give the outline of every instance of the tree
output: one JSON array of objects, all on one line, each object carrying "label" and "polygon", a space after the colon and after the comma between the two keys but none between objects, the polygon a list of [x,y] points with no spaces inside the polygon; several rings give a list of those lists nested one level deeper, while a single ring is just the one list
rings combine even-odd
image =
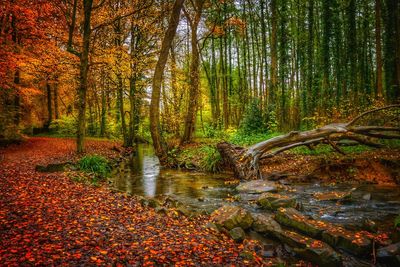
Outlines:
[{"label": "tree", "polygon": [[160,99],[163,76],[164,69],[167,61],[172,42],[176,33],[179,22],[180,13],[184,3],[184,0],[175,0],[172,11],[169,21],[168,27],[166,31],[162,41],[160,53],[155,69],[153,78],[152,89],[151,101],[150,106],[150,129],[154,148],[155,152],[159,159],[161,164],[167,164],[167,152],[165,146],[162,141],[161,137],[160,126]]},{"label": "tree", "polygon": [[67,50],[71,53],[79,57],[80,61],[79,72],[79,86],[77,91],[78,97],[78,105],[77,140],[77,152],[80,153],[84,152],[84,145],[86,122],[86,97],[88,86],[89,56],[89,52],[91,36],[91,22],[92,8],[93,0],[83,0],[83,13],[84,17],[83,22],[82,45],[82,52],[76,51],[73,47],[73,34],[75,30],[76,14],[77,4],[77,0],[74,0],[70,27],[69,32],[69,36]]},{"label": "tree", "polygon": [[198,40],[197,33],[198,27],[201,17],[205,0],[195,0],[193,4],[194,13],[193,17],[185,8],[185,14],[190,26],[191,32],[191,51],[190,78],[190,90],[188,110],[186,116],[184,134],[182,138],[182,143],[186,143],[191,141],[193,133],[195,129],[196,121],[196,116],[198,107],[199,89],[199,72],[200,58],[198,46]]}]

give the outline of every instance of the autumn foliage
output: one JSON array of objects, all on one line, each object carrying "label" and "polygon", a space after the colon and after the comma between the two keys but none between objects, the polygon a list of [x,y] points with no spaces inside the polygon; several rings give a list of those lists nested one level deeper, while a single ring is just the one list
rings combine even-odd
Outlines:
[{"label": "autumn foliage", "polygon": [[[154,266],[162,264],[175,264],[179,266],[202,265],[258,265],[258,257],[252,262],[241,257],[240,253],[244,250],[243,245],[236,244],[229,238],[204,228],[208,218],[206,216],[190,219],[171,211],[164,215],[156,213],[154,209],[141,206],[135,197],[130,197],[120,193],[113,193],[105,187],[92,187],[73,182],[62,173],[43,174],[35,171],[35,165],[58,161],[70,160],[75,158],[73,139],[32,138],[22,145],[9,147],[1,151],[0,178],[0,266],[39,265],[76,266],[81,264],[90,265],[107,265],[120,266],[130,264],[148,266]],[[88,153],[95,153],[113,157],[117,151],[111,150],[116,144],[111,142],[97,141],[88,141]]]}]

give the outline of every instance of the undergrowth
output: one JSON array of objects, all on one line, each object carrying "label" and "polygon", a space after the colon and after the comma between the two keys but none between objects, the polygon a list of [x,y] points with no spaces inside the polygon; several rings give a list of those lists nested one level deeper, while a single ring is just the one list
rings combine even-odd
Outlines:
[{"label": "undergrowth", "polygon": [[205,146],[200,149],[203,154],[204,152],[204,156],[201,162],[201,168],[206,171],[209,172],[214,172],[212,173],[220,172],[222,169],[222,158],[218,150],[213,146]]},{"label": "undergrowth", "polygon": [[88,155],[81,158],[78,163],[79,169],[87,173],[93,174],[93,183],[97,183],[98,179],[103,179],[107,177],[108,177],[111,172],[111,168],[107,159],[101,156],[97,155]]}]

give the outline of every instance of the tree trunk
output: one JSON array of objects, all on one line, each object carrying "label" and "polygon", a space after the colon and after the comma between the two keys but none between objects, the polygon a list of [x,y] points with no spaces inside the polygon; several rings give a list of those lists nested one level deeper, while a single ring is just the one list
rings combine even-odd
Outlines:
[{"label": "tree trunk", "polygon": [[190,15],[186,12],[186,16],[189,21],[190,29],[191,27],[191,56],[192,54],[190,69],[190,89],[188,111],[186,118],[184,134],[182,138],[181,143],[187,143],[191,142],[195,129],[196,123],[196,116],[198,107],[199,89],[199,71],[200,57],[198,48],[197,31],[199,22],[201,18],[204,0],[196,0],[193,7],[196,11],[194,18],[190,18]]},{"label": "tree trunk", "polygon": [[52,103],[51,91],[51,87],[48,81],[47,81],[46,85],[47,97],[47,103],[48,119],[46,123],[46,128],[49,129],[49,127],[52,121],[52,107],[51,103]]},{"label": "tree trunk", "polygon": [[91,32],[90,23],[91,19],[92,5],[93,0],[84,0],[84,11],[83,34],[83,48],[82,53],[80,57],[80,75],[78,93],[78,118],[77,141],[77,152],[80,153],[84,152],[84,145],[86,118],[85,119],[86,111],[86,104],[87,84],[87,80],[89,68],[89,52]]},{"label": "tree trunk", "polygon": [[54,100],[54,107],[55,119],[59,119],[59,114],[58,97],[58,82],[57,79],[53,87],[54,93],[53,98],[54,98],[53,102]]},{"label": "tree trunk", "polygon": [[152,92],[150,108],[150,129],[154,146],[155,152],[159,159],[161,164],[164,165],[167,163],[167,152],[163,144],[161,139],[160,126],[160,100],[161,88],[163,77],[164,69],[168,58],[168,54],[177,29],[179,23],[179,19],[184,0],[176,0],[174,4],[172,12],[170,18],[168,28],[164,36],[160,52],[160,55],[155,68],[152,86]]},{"label": "tree trunk", "polygon": [[[236,177],[243,179],[251,179],[262,178],[259,168],[259,160],[265,158],[272,157],[284,151],[300,146],[304,146],[311,147],[323,143],[330,145],[335,150],[343,154],[344,153],[339,147],[339,141],[348,140],[373,147],[382,147],[382,143],[375,142],[380,139],[400,139],[400,117],[398,116],[400,109],[400,105],[393,105],[371,110],[363,113],[348,123],[336,123],[312,130],[300,132],[295,131],[260,142],[246,149],[224,142],[216,145],[226,165],[230,167],[234,172]],[[377,123],[380,118],[384,126],[376,125],[360,126],[359,124],[369,118],[373,114],[371,122]]]},{"label": "tree trunk", "polygon": [[106,128],[106,121],[107,109],[106,96],[105,91],[104,84],[103,82],[103,86],[101,90],[101,114],[100,131],[100,136],[103,137],[105,136]]},{"label": "tree trunk", "polygon": [[269,94],[269,103],[275,103],[275,93],[277,85],[277,70],[278,64],[277,37],[277,29],[278,25],[277,20],[278,22],[277,0],[271,0],[271,19],[272,23],[271,42],[271,66],[270,64],[271,70],[271,82]]}]

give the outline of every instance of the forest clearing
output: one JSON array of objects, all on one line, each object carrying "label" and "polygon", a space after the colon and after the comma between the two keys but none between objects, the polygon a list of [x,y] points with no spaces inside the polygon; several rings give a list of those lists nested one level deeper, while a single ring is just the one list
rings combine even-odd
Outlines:
[{"label": "forest clearing", "polygon": [[303,0],[14,0],[0,2],[0,266],[350,266],[400,266],[400,2],[396,0]]}]

